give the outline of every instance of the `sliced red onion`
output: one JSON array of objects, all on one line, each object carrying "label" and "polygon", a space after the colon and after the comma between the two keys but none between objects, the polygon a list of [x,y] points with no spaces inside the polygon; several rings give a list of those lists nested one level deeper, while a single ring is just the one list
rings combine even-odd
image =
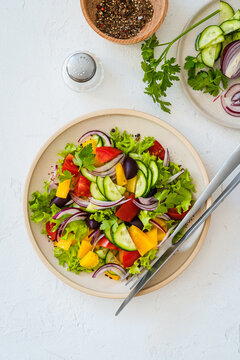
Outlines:
[{"label": "sliced red onion", "polygon": [[240,100],[237,100],[235,101],[230,105],[235,106],[240,106]]},{"label": "sliced red onion", "polygon": [[59,239],[63,234],[63,232],[68,224],[73,221],[76,221],[76,219],[81,220],[85,220],[86,218],[86,216],[81,214],[82,213],[78,213],[71,216],[67,219],[63,221],[60,225],[57,230],[56,237],[56,241],[60,240]]},{"label": "sliced red onion", "polygon": [[73,207],[67,207],[69,208],[65,208],[60,211],[53,216],[53,220],[54,218],[55,220],[62,216],[67,214],[68,215],[73,215],[77,213],[79,213],[83,215],[86,215],[87,213],[82,211],[81,209]]},{"label": "sliced red onion", "polygon": [[132,200],[133,203],[139,208],[143,210],[149,211],[153,211],[157,209],[158,205],[158,200],[157,203],[155,203],[148,205],[144,205],[135,200]]},{"label": "sliced red onion", "polygon": [[71,200],[65,204],[65,206],[69,206],[69,205],[73,204],[73,200]]},{"label": "sliced red onion", "polygon": [[138,200],[141,204],[146,205],[151,205],[155,203],[158,203],[158,200],[153,196],[148,198],[138,197]]},{"label": "sliced red onion", "polygon": [[113,173],[114,171],[115,173],[115,168],[114,168],[119,162],[123,162],[124,158],[125,158],[125,154],[119,154],[113,159],[107,163],[99,167],[95,168],[95,170],[93,171],[89,171],[91,174],[95,176],[99,176],[103,177],[107,175],[110,175],[109,172],[111,169]]},{"label": "sliced red onion", "polygon": [[182,170],[175,174],[169,178],[168,183],[170,183],[175,180],[182,174],[184,173],[184,169],[182,169]]},{"label": "sliced red onion", "polygon": [[122,197],[122,198],[116,201],[105,201],[97,200],[93,198],[90,198],[90,202],[95,205],[100,207],[101,208],[110,208],[112,207],[121,205],[131,200],[132,199],[128,199],[124,200],[125,198],[126,197]]},{"label": "sliced red onion", "polygon": [[116,274],[122,278],[126,273],[126,272],[124,268],[118,264],[113,263],[109,263],[102,266],[93,273],[92,277],[95,278],[102,273],[108,270],[114,270],[112,271],[118,270],[121,272]]},{"label": "sliced red onion", "polygon": [[91,245],[95,244],[95,243],[97,240],[100,234],[100,229],[97,229],[93,231],[88,237],[91,238]]},{"label": "sliced red onion", "polygon": [[50,178],[49,180],[51,181],[50,183],[49,190],[49,194],[50,192],[53,187],[56,176],[57,171],[58,167],[58,165],[55,165],[54,169],[55,170],[51,173]]},{"label": "sliced red onion", "polygon": [[162,246],[166,241],[169,237],[171,233],[175,228],[177,225],[177,224],[173,226],[166,232],[165,238],[164,236],[163,240],[157,245],[158,248]]},{"label": "sliced red onion", "polygon": [[154,220],[152,218],[149,222],[156,226],[157,228],[161,230],[165,233],[166,233],[165,229],[159,224]]},{"label": "sliced red onion", "polygon": [[97,130],[91,130],[93,131],[89,131],[84,134],[80,137],[78,141],[79,143],[83,142],[83,140],[90,136],[97,135],[101,137],[105,140],[105,145],[108,146],[112,146],[111,140],[110,140],[109,136],[104,133],[104,132]]},{"label": "sliced red onion", "polygon": [[227,77],[232,79],[240,77],[240,40],[239,40],[232,42],[226,46],[221,57],[221,69],[223,74]]},{"label": "sliced red onion", "polygon": [[240,99],[240,90],[238,91],[232,96],[231,100],[234,102],[239,101]]},{"label": "sliced red onion", "polygon": [[164,219],[162,220],[170,221],[171,219],[167,214],[163,214],[160,216],[161,215],[157,215],[157,218]]},{"label": "sliced red onion", "polygon": [[163,161],[163,165],[164,167],[168,167],[170,162],[170,158],[169,151],[166,147],[165,151],[164,160]]},{"label": "sliced red onion", "polygon": [[80,206],[84,208],[88,208],[86,207],[90,204],[89,201],[84,200],[80,198],[71,191],[70,194],[71,197],[74,202],[75,203]]},{"label": "sliced red onion", "polygon": [[94,251],[94,249],[97,244],[105,235],[103,234],[101,234],[94,240],[93,249]]},{"label": "sliced red onion", "polygon": [[[227,91],[226,91],[224,95],[221,96],[221,103],[224,110],[230,115],[236,117],[240,117],[240,104],[238,105],[239,100],[237,99],[240,91],[240,83],[232,85]],[[232,100],[234,97],[235,99],[235,94],[236,96],[236,100],[233,105]]]},{"label": "sliced red onion", "polygon": [[217,101],[218,99],[222,94],[222,92],[220,92],[218,96],[213,99],[213,102]]}]

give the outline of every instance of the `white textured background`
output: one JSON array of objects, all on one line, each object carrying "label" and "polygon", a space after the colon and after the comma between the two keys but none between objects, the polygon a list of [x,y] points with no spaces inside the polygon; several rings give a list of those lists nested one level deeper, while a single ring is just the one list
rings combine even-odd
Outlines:
[{"label": "white textured background", "polygon": [[[23,224],[21,197],[26,174],[32,160],[39,148],[53,132],[72,118],[97,109],[120,107],[141,110],[163,118],[183,133],[196,148],[206,165],[210,178],[214,175],[222,162],[240,141],[240,132],[221,127],[203,118],[187,101],[179,83],[169,92],[173,104],[172,115],[164,114],[143,92],[140,64],[140,45],[120,46],[110,43],[99,37],[88,27],[81,13],[78,0],[2,0],[0,4],[0,107],[1,111],[0,130],[1,173],[0,180],[1,199],[0,226],[0,360],[34,360],[119,359],[157,360],[240,359],[240,229],[240,188],[236,190],[214,214],[209,232],[202,250],[189,268],[177,279],[166,287],[154,293],[135,299],[117,319],[113,315],[122,300],[98,299],[81,293],[63,284],[46,269],[32,249]],[[61,66],[67,54],[80,49],[92,51],[101,58],[105,71],[105,80],[98,90],[90,94],[77,94],[68,89],[61,79]],[[166,20],[158,33],[159,38],[164,42],[180,32],[186,22],[197,9],[208,1],[171,0]]]}]

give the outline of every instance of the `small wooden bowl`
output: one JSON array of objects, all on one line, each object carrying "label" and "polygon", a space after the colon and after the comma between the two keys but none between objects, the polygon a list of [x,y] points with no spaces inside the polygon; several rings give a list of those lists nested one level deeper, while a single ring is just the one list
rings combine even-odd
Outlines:
[{"label": "small wooden bowl", "polygon": [[101,0],[80,0],[81,7],[86,20],[95,32],[104,38],[108,40],[116,43],[125,45],[132,44],[142,41],[148,38],[153,35],[163,22],[165,18],[167,12],[168,6],[168,0],[151,0],[154,11],[153,17],[152,18],[137,35],[128,39],[119,39],[111,37],[107,35],[98,29],[95,24],[96,6]]}]

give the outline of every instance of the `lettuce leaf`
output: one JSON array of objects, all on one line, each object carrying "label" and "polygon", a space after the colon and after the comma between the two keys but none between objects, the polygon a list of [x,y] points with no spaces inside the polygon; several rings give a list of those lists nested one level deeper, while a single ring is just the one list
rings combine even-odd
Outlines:
[{"label": "lettuce leaf", "polygon": [[154,258],[155,260],[158,251],[157,249],[153,249],[148,252],[148,253],[141,257],[136,260],[132,266],[127,268],[130,274],[134,275],[135,274],[140,273],[140,268],[142,267],[149,270],[151,267],[150,263]]},{"label": "lettuce leaf", "polygon": [[93,214],[91,214],[90,218],[95,220],[99,222],[101,222],[100,229],[105,231],[109,229],[113,226],[113,231],[115,231],[117,229],[118,225],[118,220],[119,220],[115,214],[113,209],[104,209],[106,210],[101,210],[97,211]]},{"label": "lettuce leaf", "polygon": [[87,226],[85,221],[81,220],[76,220],[71,222],[66,226],[66,227],[61,238],[62,239],[67,240],[69,236],[70,233],[74,234],[75,238],[80,245],[80,240],[86,236],[87,232]]},{"label": "lettuce leaf", "polygon": [[32,212],[31,219],[33,222],[38,223],[40,222],[47,223],[52,217],[54,215],[60,210],[55,204],[50,207],[50,203],[56,194],[56,190],[54,187],[49,193],[49,190],[50,182],[45,182],[44,189],[44,190],[41,194],[39,191],[35,191],[32,195],[32,200],[29,201],[29,207]]}]

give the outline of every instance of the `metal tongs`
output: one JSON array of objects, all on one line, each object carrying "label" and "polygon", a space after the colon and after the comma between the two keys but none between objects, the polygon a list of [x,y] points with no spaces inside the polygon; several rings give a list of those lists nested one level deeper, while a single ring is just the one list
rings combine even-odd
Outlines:
[{"label": "metal tongs", "polygon": [[156,258],[152,261],[150,270],[145,270],[138,276],[134,276],[129,279],[126,284],[137,278],[137,280],[130,289],[132,290],[120,306],[115,315],[117,316],[131,300],[146,284],[167,262],[193,233],[223,201],[233,190],[240,182],[240,171],[225,189],[217,198],[213,203],[201,216],[185,233],[176,244],[171,243],[174,237],[182,228],[196,213],[205,203],[217,189],[226,179],[240,164],[240,144],[226,161],[206,188],[199,197],[191,209],[175,229],[171,235],[160,248]]}]

